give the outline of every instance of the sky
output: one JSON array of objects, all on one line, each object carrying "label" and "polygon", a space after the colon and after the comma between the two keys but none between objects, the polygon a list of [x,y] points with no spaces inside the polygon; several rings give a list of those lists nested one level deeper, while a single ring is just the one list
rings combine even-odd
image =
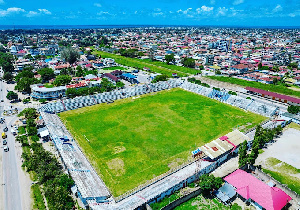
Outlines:
[{"label": "sky", "polygon": [[0,25],[194,25],[205,26],[209,25],[222,26],[300,26],[300,0],[84,0],[53,0],[49,1],[41,0],[0,0]]}]

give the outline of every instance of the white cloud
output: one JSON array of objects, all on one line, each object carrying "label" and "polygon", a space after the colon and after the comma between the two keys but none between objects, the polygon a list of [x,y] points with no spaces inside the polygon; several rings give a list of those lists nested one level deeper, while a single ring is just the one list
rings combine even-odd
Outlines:
[{"label": "white cloud", "polygon": [[0,17],[4,17],[9,15],[12,14],[16,13],[17,14],[21,12],[25,12],[25,10],[21,8],[13,7],[7,9],[5,10],[1,10],[0,8]]},{"label": "white cloud", "polygon": [[101,11],[96,14],[98,15],[112,15],[108,12]]},{"label": "white cloud", "polygon": [[188,12],[192,10],[192,8],[189,8],[185,10],[184,9],[183,14],[187,14]]},{"label": "white cloud", "polygon": [[103,6],[99,3],[94,3],[94,6],[98,7],[102,7]]},{"label": "white cloud", "polygon": [[226,14],[228,10],[228,9],[224,7],[220,7],[219,6],[217,15],[221,15],[222,16],[226,15]]},{"label": "white cloud", "polygon": [[160,12],[161,10],[161,8],[158,8],[154,9],[154,11]]},{"label": "white cloud", "polygon": [[243,0],[234,0],[233,5],[238,5],[243,3],[245,1]]},{"label": "white cloud", "polygon": [[208,7],[204,5],[202,7],[201,5],[201,10],[205,12],[208,12],[213,10],[215,8],[213,7]]},{"label": "white cloud", "polygon": [[38,9],[40,13],[45,13],[43,14],[51,15],[52,14],[49,10],[45,9]]},{"label": "white cloud", "polygon": [[293,17],[297,16],[293,13],[289,13],[288,16]]},{"label": "white cloud", "polygon": [[276,12],[282,11],[282,6],[278,4],[272,11],[275,13]]},{"label": "white cloud", "polygon": [[33,17],[38,15],[40,14],[34,11],[30,11],[25,15],[28,17]]},{"label": "white cloud", "polygon": [[152,13],[153,17],[161,16],[165,13],[161,12],[156,12],[158,13]]}]

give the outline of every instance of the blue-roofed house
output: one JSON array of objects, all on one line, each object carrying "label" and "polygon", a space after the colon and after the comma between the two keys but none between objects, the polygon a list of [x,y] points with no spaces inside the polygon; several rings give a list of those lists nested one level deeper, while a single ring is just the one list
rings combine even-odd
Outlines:
[{"label": "blue-roofed house", "polygon": [[122,76],[123,79],[128,81],[133,84],[134,83],[139,83],[136,76],[129,73],[123,73]]},{"label": "blue-roofed house", "polygon": [[225,204],[229,204],[234,199],[236,195],[236,191],[234,187],[230,184],[226,182],[223,186],[216,191],[214,193],[218,199],[224,203]]}]

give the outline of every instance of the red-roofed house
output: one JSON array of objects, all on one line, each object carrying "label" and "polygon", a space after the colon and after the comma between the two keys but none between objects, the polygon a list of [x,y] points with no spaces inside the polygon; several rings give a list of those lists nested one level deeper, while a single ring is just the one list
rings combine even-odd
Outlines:
[{"label": "red-roofed house", "polygon": [[265,183],[248,173],[240,169],[239,169],[224,178],[225,181],[230,184],[236,188],[236,192],[245,200],[253,204],[261,209],[272,210],[280,210],[287,205],[287,204],[292,198],[288,195],[282,190],[276,187],[271,187]]}]

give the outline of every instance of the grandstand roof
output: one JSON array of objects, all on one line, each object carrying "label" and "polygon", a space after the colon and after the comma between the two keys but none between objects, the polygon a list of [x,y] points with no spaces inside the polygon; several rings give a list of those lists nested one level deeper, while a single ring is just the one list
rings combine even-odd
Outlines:
[{"label": "grandstand roof", "polygon": [[244,88],[248,91],[249,91],[257,93],[266,95],[277,98],[284,100],[288,100],[287,101],[295,103],[300,104],[300,99],[293,97],[289,96],[276,93],[260,89],[249,87]]},{"label": "grandstand roof", "polygon": [[212,159],[215,159],[228,151],[233,149],[240,144],[245,140],[249,141],[249,138],[238,130],[234,130],[226,135],[227,136],[223,136],[215,140],[200,147],[200,148],[206,155]]}]

